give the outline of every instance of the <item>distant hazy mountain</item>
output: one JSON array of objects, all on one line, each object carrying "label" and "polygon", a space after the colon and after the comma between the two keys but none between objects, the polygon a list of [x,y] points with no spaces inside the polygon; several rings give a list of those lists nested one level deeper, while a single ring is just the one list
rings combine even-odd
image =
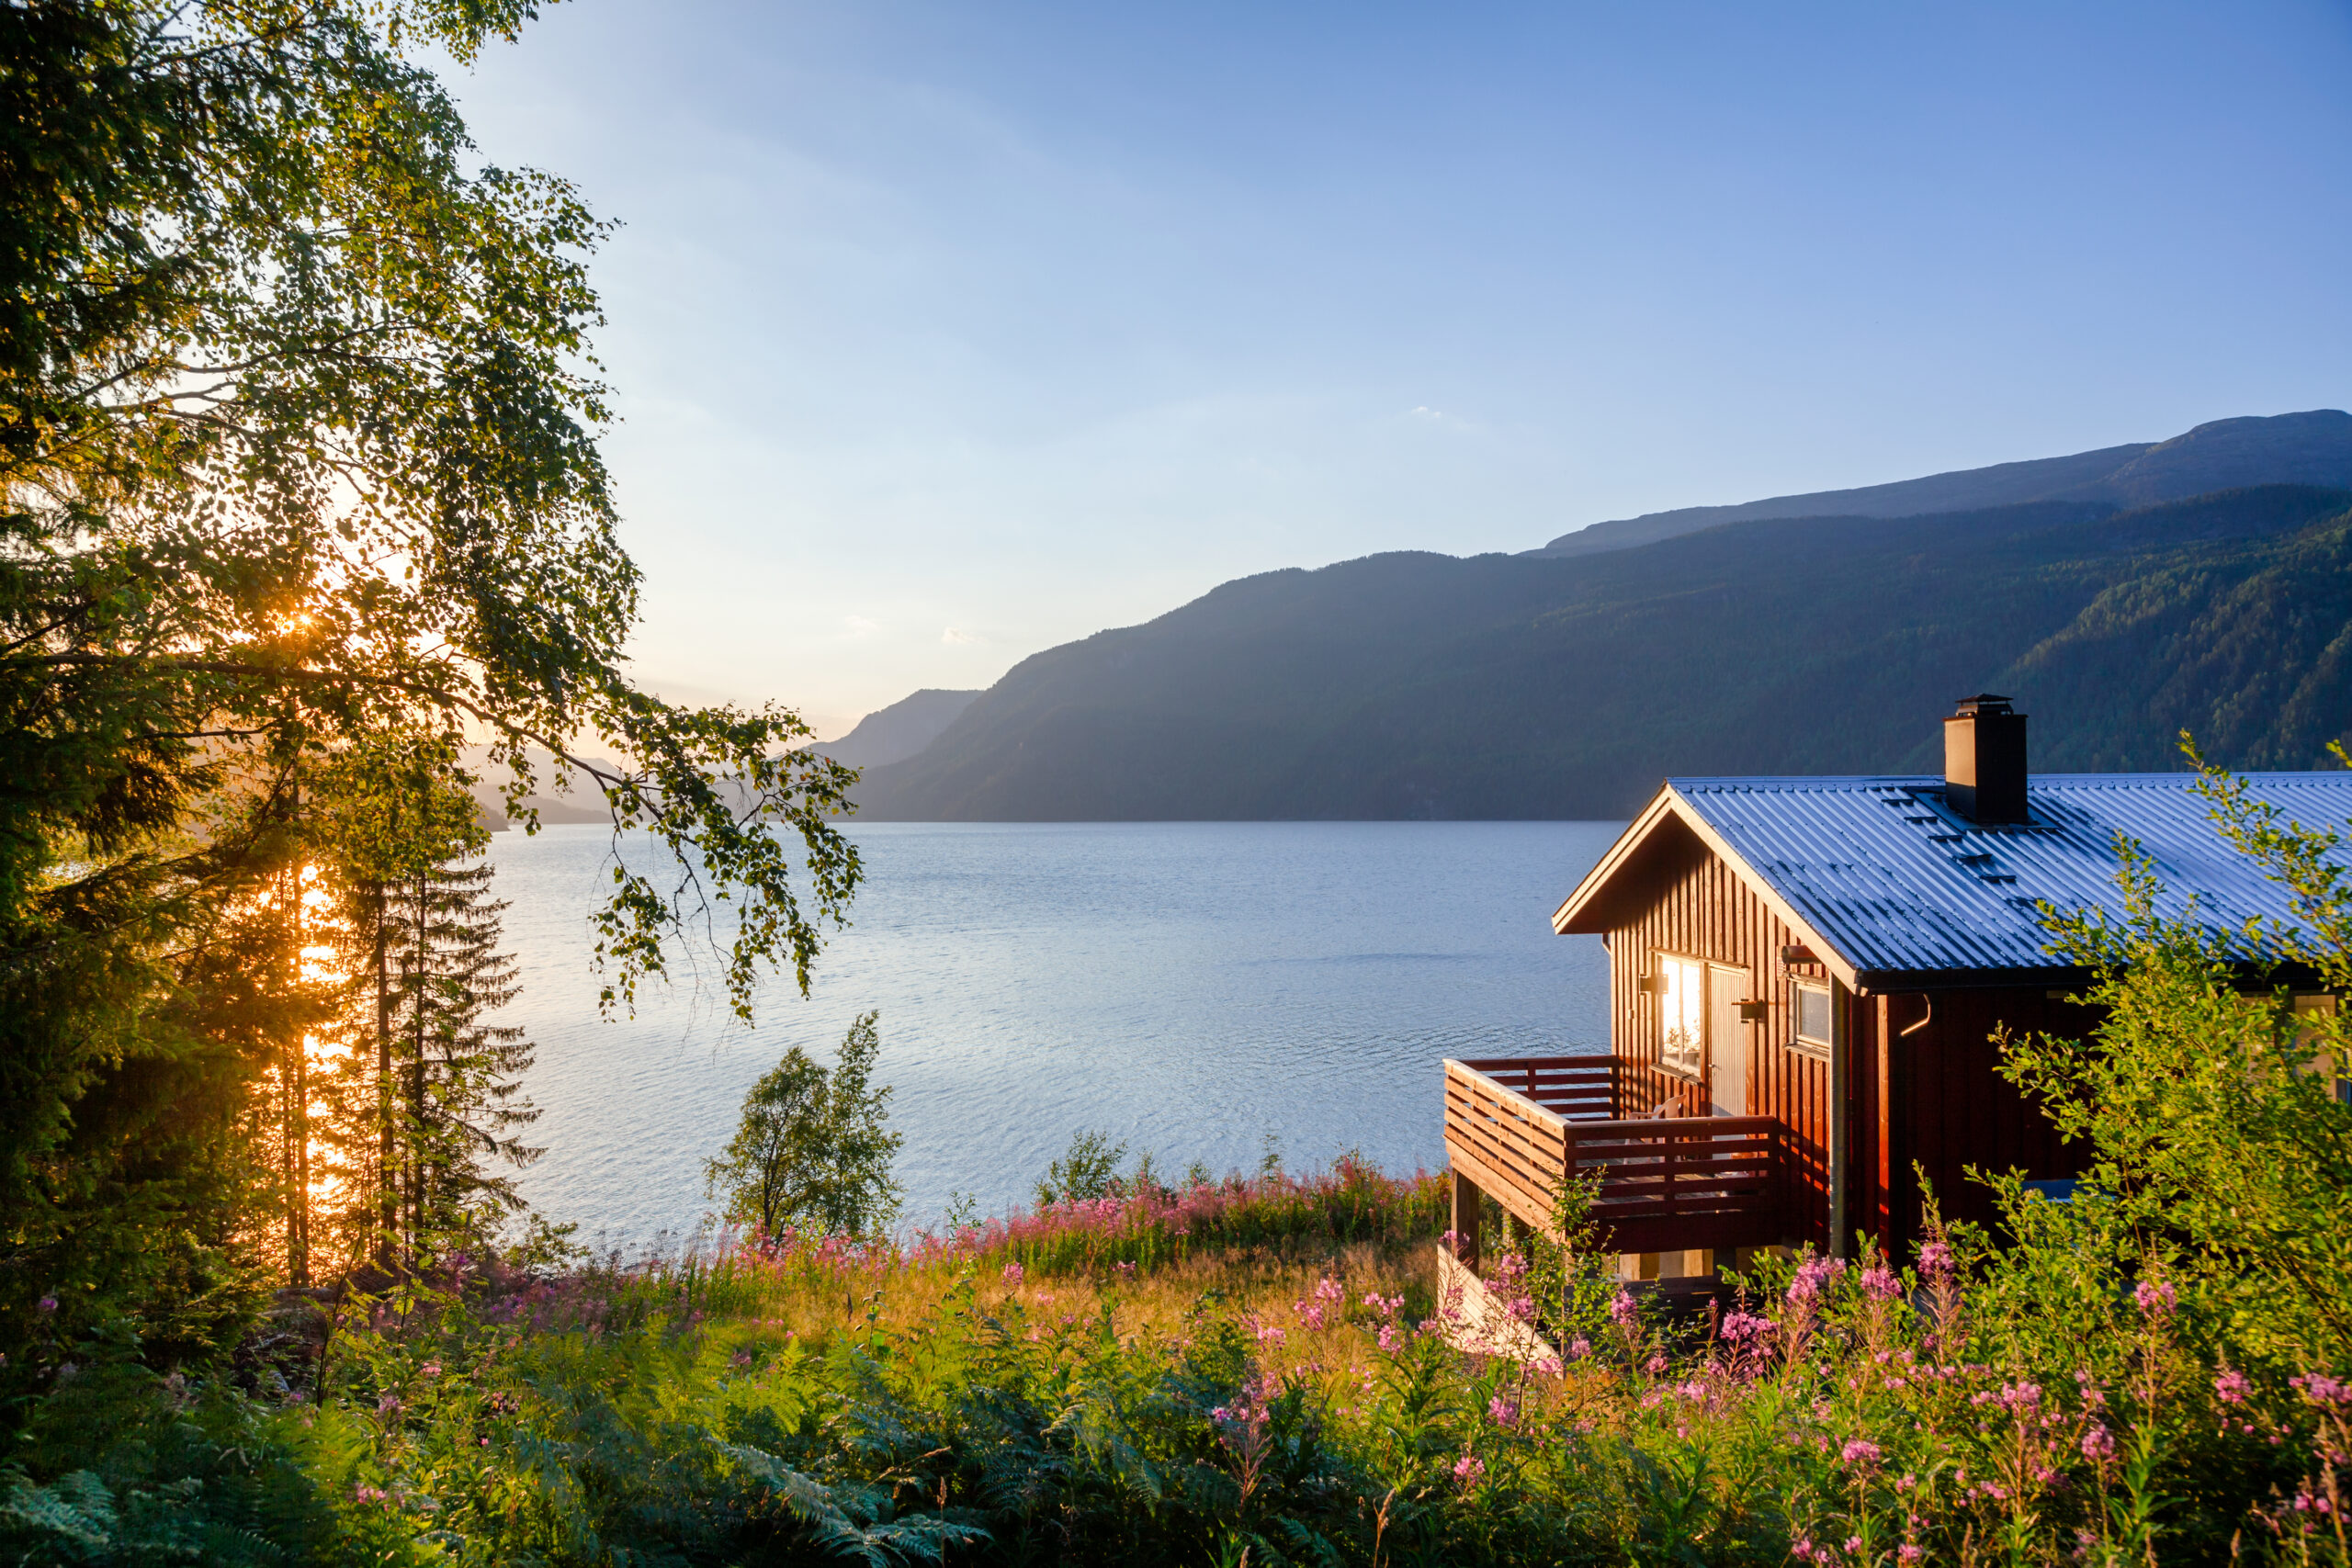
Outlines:
[{"label": "distant hazy mountain", "polygon": [[2263,418],[2246,417],[2211,422],[2165,442],[2117,446],[2064,457],[2006,464],[1858,489],[1780,497],[1735,505],[1688,508],[1597,524],[1560,536],[1533,554],[1570,556],[1623,548],[1731,523],[1803,516],[1896,517],[1974,510],[2041,501],[2085,501],[2130,508],[2256,484],[2284,483],[2352,487],[2352,414],[2327,410]]},{"label": "distant hazy mountain", "polygon": [[[2185,464],[2238,462],[2245,426],[2291,430],[2294,422],[2225,422],[2105,464],[2098,494],[1891,519],[1849,515],[1753,519],[1600,554],[1476,557],[1396,554],[1235,581],[1148,624],[1103,633],[1024,660],[916,756],[872,768],[854,795],[868,818],[1007,819],[1623,817],[1668,773],[1930,771],[1940,765],[1940,720],[1961,693],[2013,694],[2032,717],[2033,766],[2052,771],[2175,767],[2174,734],[2189,728],[2218,759],[2242,767],[2319,767],[2328,739],[2352,737],[2352,490],[2273,484],[2142,506],[2109,498],[2142,484],[2160,494]],[[2324,416],[2300,416],[2324,459]]]},{"label": "distant hazy mountain", "polygon": [[[541,793],[526,797],[526,805],[537,809],[541,826],[610,822],[611,813],[594,786],[576,780],[572,789],[558,794],[550,793],[553,757],[542,750],[532,748],[526,750]],[[503,789],[512,777],[508,769],[490,765],[487,746],[462,747],[459,761],[478,777],[471,792],[481,810],[486,823],[496,832],[508,829]],[[598,766],[616,772],[616,765],[604,759],[592,759]]]},{"label": "distant hazy mountain", "polygon": [[865,716],[849,733],[835,741],[817,743],[811,749],[848,766],[865,768],[901,761],[922,752],[981,694],[978,691],[922,689],[899,701]]}]

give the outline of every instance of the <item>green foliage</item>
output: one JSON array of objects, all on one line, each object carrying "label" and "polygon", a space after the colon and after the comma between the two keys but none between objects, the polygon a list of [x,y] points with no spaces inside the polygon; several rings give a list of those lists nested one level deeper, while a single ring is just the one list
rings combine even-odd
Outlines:
[{"label": "green foliage", "polygon": [[[559,177],[482,164],[421,51],[465,57],[531,16],[522,0],[47,0],[0,11],[10,111],[0,151],[0,1389],[14,1389],[42,1295],[85,1327],[134,1308],[151,1331],[191,1349],[249,1310],[263,1279],[305,1277],[312,1084],[302,1042],[330,1025],[334,998],[301,967],[303,878],[322,868],[364,888],[395,882],[389,862],[475,828],[400,814],[420,771],[451,783],[455,742],[479,733],[528,794],[534,745],[601,790],[618,829],[642,829],[686,871],[622,864],[598,923],[607,1003],[624,1006],[692,923],[724,908],[729,1002],[746,1016],[763,967],[787,964],[805,989],[825,921],[839,919],[863,871],[831,820],[854,774],[802,749],[809,731],[789,710],[677,709],[633,688],[622,663],[639,591],[595,441],[609,412],[588,337],[599,316],[584,260],[606,231]],[[616,770],[576,762],[589,742],[630,761]]]},{"label": "green foliage", "polygon": [[2352,1113],[2340,1087],[2352,1050],[2340,999],[2352,994],[2352,880],[2339,830],[2287,821],[2227,773],[2207,767],[2201,785],[2226,840],[2292,891],[2301,923],[2215,931],[2196,919],[2168,916],[2158,868],[2134,843],[2122,842],[2122,918],[2051,910],[2056,950],[2092,972],[2082,998],[2101,1010],[2102,1022],[2091,1040],[2009,1039],[2004,1070],[2042,1102],[2059,1130],[2093,1152],[2083,1201],[2058,1208],[2008,1206],[2028,1217],[2032,1256],[2064,1260],[2070,1288],[2114,1294],[2132,1274],[2151,1271],[2189,1294],[2232,1352],[2299,1370],[2352,1365]]},{"label": "green foliage", "polygon": [[865,1237],[881,1234],[899,1210],[902,1189],[892,1175],[891,1162],[904,1137],[887,1129],[889,1086],[872,1087],[871,1076],[880,1046],[875,1011],[856,1018],[839,1048],[836,1065],[829,1073],[795,1047],[747,1092],[740,1127],[720,1157],[705,1162],[707,1190],[726,1196],[728,1217],[769,1238],[803,1226],[828,1235]]},{"label": "green foliage", "polygon": [[[0,1474],[0,1551],[36,1561],[138,1562],[180,1548],[198,1560],[571,1564],[814,1561],[1120,1563],[2352,1563],[2334,1532],[2334,1459],[2352,1439],[2352,1385],[2233,1359],[2227,1324],[2193,1292],[2087,1291],[2058,1205],[2012,1191],[2018,1242],[1939,1234],[1913,1270],[1805,1258],[1762,1267],[1735,1310],[1697,1322],[1604,1307],[1611,1342],[1526,1364],[1456,1348],[1457,1309],[1430,1300],[1429,1229],[1394,1246],[1333,1240],[1357,1174],[1228,1179],[1265,1204],[1277,1185],[1325,1218],[1295,1218],[1283,1256],[1261,1240],[1170,1258],[1158,1273],[1075,1254],[1052,1276],[1013,1266],[1036,1227],[1114,1226],[1100,1200],[908,1250],[817,1239],[537,1275],[491,1265],[345,1303],[325,1341],[296,1335],[254,1353],[251,1395],[201,1378],[159,1379],[98,1338],[62,1347],[85,1370],[44,1393]],[[1506,1253],[1488,1270],[1499,1295],[1536,1277]],[[1392,1201],[1439,1183],[1388,1182]]]},{"label": "green foliage", "polygon": [[1083,1129],[1075,1134],[1066,1154],[1050,1163],[1046,1173],[1035,1185],[1035,1197],[1038,1207],[1070,1201],[1093,1201],[1112,1195],[1120,1183],[1120,1169],[1128,1151],[1125,1142],[1114,1143],[1107,1133]]}]

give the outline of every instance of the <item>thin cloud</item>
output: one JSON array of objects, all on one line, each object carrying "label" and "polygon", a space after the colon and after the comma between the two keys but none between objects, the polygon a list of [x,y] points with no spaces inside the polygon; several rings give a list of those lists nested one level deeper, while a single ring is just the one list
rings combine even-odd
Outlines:
[{"label": "thin cloud", "polygon": [[987,640],[978,634],[948,626],[943,630],[941,640],[944,645],[965,645],[978,644]]},{"label": "thin cloud", "polygon": [[866,617],[854,615],[842,617],[842,625],[852,637],[864,637],[873,636],[883,629],[880,624]]}]

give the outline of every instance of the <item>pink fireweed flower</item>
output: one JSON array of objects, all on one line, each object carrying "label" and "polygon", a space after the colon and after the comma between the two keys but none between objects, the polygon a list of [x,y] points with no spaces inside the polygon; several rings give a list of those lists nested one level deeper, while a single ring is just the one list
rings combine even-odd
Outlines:
[{"label": "pink fireweed flower", "polygon": [[1588,1358],[1591,1355],[1592,1349],[1589,1340],[1580,1336],[1572,1340],[1568,1348],[1568,1355],[1570,1359],[1580,1359]]},{"label": "pink fireweed flower", "polygon": [[378,1408],[379,1414],[393,1415],[400,1413],[403,1409],[402,1402],[396,1393],[386,1393],[379,1398]]},{"label": "pink fireweed flower", "polygon": [[1278,1345],[1283,1344],[1286,1337],[1283,1329],[1279,1326],[1272,1325],[1261,1325],[1256,1331],[1256,1337],[1259,1342]]},{"label": "pink fireweed flower", "polygon": [[2086,1459],[2098,1462],[2113,1457],[2116,1451],[2116,1444],[2111,1434],[2103,1423],[2094,1422],[2084,1434],[2080,1441],[2080,1449]]},{"label": "pink fireweed flower", "polygon": [[39,1300],[37,1303],[38,1310],[44,1314],[51,1314],[57,1311],[59,1306],[58,1298],[52,1293],[45,1293]]},{"label": "pink fireweed flower", "polygon": [[420,1374],[424,1377],[430,1379],[438,1377],[443,1371],[437,1360],[429,1360],[420,1368]]},{"label": "pink fireweed flower", "polygon": [[1002,1278],[1009,1283],[1016,1286],[1020,1284],[1023,1277],[1023,1269],[1018,1262],[1006,1265],[1002,1270]]},{"label": "pink fireweed flower", "polygon": [[1609,1313],[1612,1320],[1622,1327],[1633,1327],[1638,1324],[1639,1316],[1637,1304],[1630,1292],[1621,1288],[1610,1303]]},{"label": "pink fireweed flower", "polygon": [[2172,1311],[2177,1303],[2174,1288],[2163,1280],[2142,1280],[2135,1287],[2133,1293],[2134,1303],[2143,1314],[2153,1316]]},{"label": "pink fireweed flower", "polygon": [[1900,1280],[1893,1271],[1883,1267],[1874,1266],[1860,1272],[1860,1282],[1866,1292],[1874,1299],[1891,1300],[1900,1296],[1902,1290]]},{"label": "pink fireweed flower", "polygon": [[2352,1387],[2329,1375],[2316,1372],[2295,1376],[2290,1382],[2301,1392],[2311,1404],[2324,1408],[2338,1408],[2352,1401]]},{"label": "pink fireweed flower", "polygon": [[1489,1418],[1497,1425],[1507,1428],[1514,1425],[1518,1417],[1519,1408],[1515,1401],[1499,1395],[1490,1399],[1487,1406]]},{"label": "pink fireweed flower", "polygon": [[1294,1311],[1300,1318],[1304,1326],[1310,1330],[1320,1330],[1325,1327],[1325,1308],[1321,1303],[1302,1298],[1295,1303]]},{"label": "pink fireweed flower", "polygon": [[1541,1376],[1558,1377],[1565,1372],[1565,1364],[1558,1357],[1546,1356],[1541,1358],[1532,1364],[1532,1370]]},{"label": "pink fireweed flower", "polygon": [[1845,1267],[1843,1259],[1816,1258],[1808,1259],[1798,1268],[1786,1294],[1792,1303],[1810,1303],[1818,1299],[1832,1280],[1843,1273]]},{"label": "pink fireweed flower", "polygon": [[1486,1468],[1481,1461],[1472,1454],[1464,1453],[1453,1467],[1455,1477],[1465,1487],[1474,1487],[1483,1479]]},{"label": "pink fireweed flower", "polygon": [[1344,1300],[1344,1292],[1338,1280],[1327,1276],[1317,1283],[1315,1292],[1316,1297],[1319,1302],[1335,1303]]},{"label": "pink fireweed flower", "polygon": [[1919,1562],[1925,1555],[1924,1550],[1916,1544],[1905,1543],[1898,1548],[1897,1554],[1900,1561],[1906,1562]]},{"label": "pink fireweed flower", "polygon": [[2243,1404],[2251,1389],[2250,1381],[2235,1369],[2225,1369],[2215,1380],[2213,1384],[2216,1396],[2225,1404]]},{"label": "pink fireweed flower", "polygon": [[1858,1438],[1848,1441],[1841,1450],[1840,1462],[1849,1467],[1868,1469],[1875,1466],[1882,1457],[1882,1448],[1869,1440]]},{"label": "pink fireweed flower", "polygon": [[1405,1340],[1394,1324],[1384,1324],[1379,1330],[1378,1344],[1383,1350],[1394,1353],[1402,1348]]}]

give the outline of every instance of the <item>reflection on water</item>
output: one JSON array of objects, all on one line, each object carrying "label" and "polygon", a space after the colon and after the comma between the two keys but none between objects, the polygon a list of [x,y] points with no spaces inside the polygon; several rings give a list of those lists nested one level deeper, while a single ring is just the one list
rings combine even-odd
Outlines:
[{"label": "reflection on water", "polygon": [[1295,1166],[1355,1147],[1393,1170],[1442,1163],[1437,1064],[1443,1056],[1605,1050],[1606,967],[1598,939],[1554,937],[1546,917],[1616,835],[1615,823],[1190,823],[1179,824],[855,824],[870,880],[820,963],[811,999],[771,984],[748,1031],[682,964],[673,991],[646,996],[634,1021],[598,1021],[586,916],[609,886],[606,831],[582,826],[499,835],[492,852],[526,991],[503,1020],[526,1025],[539,1049],[527,1089],[546,1111],[532,1137],[549,1150],[523,1183],[543,1211],[619,1240],[692,1224],[705,1210],[699,1163],[727,1139],[748,1085],[795,1043],[824,1062],[856,1012],[877,1008],[911,1218],[933,1217],[955,1190],[976,1193],[987,1211],[1015,1203],[1078,1128],[1102,1128],[1169,1167],[1254,1165],[1270,1131]]}]

